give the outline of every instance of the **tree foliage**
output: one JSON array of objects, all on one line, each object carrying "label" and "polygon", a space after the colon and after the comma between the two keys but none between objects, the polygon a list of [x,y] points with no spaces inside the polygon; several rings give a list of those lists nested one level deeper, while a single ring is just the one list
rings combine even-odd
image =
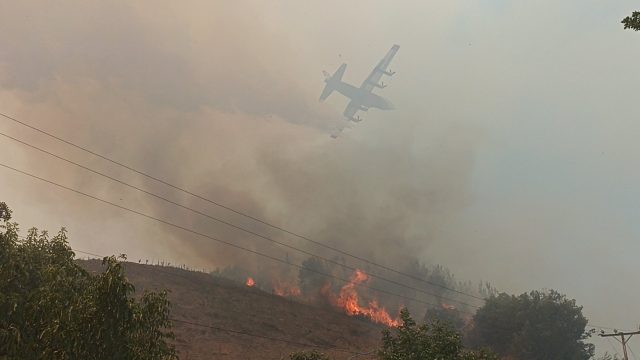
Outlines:
[{"label": "tree foliage", "polygon": [[435,307],[428,309],[423,320],[427,323],[439,322],[448,325],[458,332],[463,332],[465,325],[465,321],[462,316],[460,311],[456,308]]},{"label": "tree foliage", "polygon": [[446,324],[437,321],[421,325],[417,325],[407,310],[403,309],[401,313],[402,325],[395,330],[383,330],[383,339],[381,348],[378,353],[379,360],[438,360],[442,359],[455,360],[497,360],[496,356],[489,352],[485,351],[474,352],[463,349],[461,338],[460,334]]},{"label": "tree foliage", "polygon": [[318,293],[327,282],[327,278],[324,274],[329,274],[332,272],[322,259],[315,257],[309,257],[303,261],[298,275],[300,287],[303,294],[312,298],[321,298]]},{"label": "tree foliage", "polygon": [[7,203],[1,202],[0,203],[0,220],[2,220],[4,222],[8,222],[11,218],[11,211],[6,204]]},{"label": "tree foliage", "polygon": [[176,359],[174,347],[167,342],[174,336],[170,331],[169,306],[166,292],[146,292],[137,300],[131,297],[135,287],[125,279],[122,264],[114,257],[103,258],[104,272],[93,276],[74,262],[74,254],[68,245],[66,232],[63,228],[56,236],[50,238],[46,231],[30,230],[26,240],[19,240],[17,223],[8,223],[10,212],[3,203],[0,210],[4,220],[3,231],[0,235],[0,317],[0,359]]},{"label": "tree foliage", "polygon": [[576,305],[575,300],[570,300],[558,292],[552,290],[543,292],[535,291],[517,296],[502,294],[488,298],[484,306],[479,309],[474,317],[474,327],[470,336],[472,344],[479,346],[487,346],[502,356],[525,360],[546,359],[584,360],[592,358],[594,352],[594,346],[584,342],[591,334],[585,331],[587,320],[582,313],[582,307]]},{"label": "tree foliage", "polygon": [[628,16],[621,21],[624,25],[624,29],[631,29],[636,31],[640,31],[640,11],[634,11],[631,16]]}]

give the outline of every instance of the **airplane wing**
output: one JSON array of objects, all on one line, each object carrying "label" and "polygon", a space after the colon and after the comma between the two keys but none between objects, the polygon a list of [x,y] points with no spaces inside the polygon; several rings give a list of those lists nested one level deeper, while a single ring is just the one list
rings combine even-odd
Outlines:
[{"label": "airplane wing", "polygon": [[384,58],[380,61],[367,78],[362,84],[360,88],[367,92],[371,92],[375,87],[382,87],[379,83],[382,75],[393,75],[393,73],[387,71],[387,68],[400,47],[397,45],[393,45]]}]

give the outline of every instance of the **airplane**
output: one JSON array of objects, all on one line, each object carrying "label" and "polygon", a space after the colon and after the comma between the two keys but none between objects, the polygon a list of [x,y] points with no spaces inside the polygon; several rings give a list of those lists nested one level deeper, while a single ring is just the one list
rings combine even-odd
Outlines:
[{"label": "airplane", "polygon": [[351,100],[344,111],[345,119],[355,122],[363,121],[360,117],[355,115],[359,111],[368,111],[369,108],[376,108],[384,110],[390,110],[394,109],[393,104],[388,100],[372,92],[376,88],[384,89],[386,86],[383,82],[379,82],[383,75],[392,76],[396,73],[386,69],[399,49],[399,45],[393,45],[386,55],[376,66],[359,88],[342,81],[342,77],[346,71],[347,64],[343,63],[332,76],[323,70],[326,85],[321,94],[320,98],[320,102],[325,101],[333,91],[337,91]]}]

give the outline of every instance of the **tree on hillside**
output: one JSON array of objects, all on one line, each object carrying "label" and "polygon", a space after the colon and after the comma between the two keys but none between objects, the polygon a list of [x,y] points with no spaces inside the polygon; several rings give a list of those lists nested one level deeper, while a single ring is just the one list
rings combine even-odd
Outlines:
[{"label": "tree on hillside", "polygon": [[4,222],[8,222],[11,218],[11,211],[8,207],[4,202],[0,202],[0,220],[2,220]]},{"label": "tree on hillside", "polygon": [[327,283],[327,276],[321,274],[331,274],[331,270],[322,259],[315,257],[309,257],[302,262],[302,267],[299,272],[298,277],[301,291],[306,296],[317,299],[323,299],[323,297],[318,296],[320,291]]},{"label": "tree on hillside", "polygon": [[628,16],[621,21],[624,25],[624,29],[632,29],[636,31],[640,31],[640,11],[634,11],[631,16]]},{"label": "tree on hillside", "polygon": [[497,360],[496,356],[489,352],[483,351],[474,352],[463,349],[461,337],[452,327],[436,321],[418,326],[407,310],[403,309],[401,313],[402,325],[396,329],[391,330],[385,329],[383,333],[382,345],[377,357],[381,360],[438,360],[442,359],[453,360]]},{"label": "tree on hillside", "polygon": [[462,332],[465,326],[465,321],[462,316],[460,311],[456,308],[449,308],[443,307],[435,308],[436,307],[428,309],[423,320],[427,323],[440,322],[448,325],[458,332]]},{"label": "tree on hillside", "polygon": [[[395,329],[383,329],[383,338],[381,347],[376,356],[381,360],[498,360],[497,356],[488,350],[470,351],[463,348],[460,334],[447,324],[437,321],[421,325],[417,325],[406,308],[401,311],[400,316],[404,324]],[[330,360],[326,355],[315,351],[294,353],[290,355],[290,360]]]},{"label": "tree on hillside", "polygon": [[584,342],[591,334],[585,331],[587,320],[582,313],[582,307],[576,305],[575,300],[570,300],[558,292],[552,290],[543,292],[534,291],[517,296],[502,294],[488,298],[484,306],[479,309],[473,319],[473,329],[469,336],[470,342],[476,346],[487,346],[502,356],[526,360],[550,359],[582,360],[590,359],[594,353],[594,346]]},{"label": "tree on hillside", "polygon": [[0,234],[0,315],[0,359],[176,359],[175,349],[166,341],[174,337],[170,330],[169,305],[166,292],[146,292],[137,300],[131,297],[135,287],[126,280],[122,266],[115,257],[103,258],[104,272],[93,276],[74,262],[74,254],[67,242],[66,230],[62,229],[56,236],[50,238],[46,231],[30,230],[26,240],[19,240],[17,224],[8,222],[11,213],[4,203],[0,203],[0,214],[4,219]]}]

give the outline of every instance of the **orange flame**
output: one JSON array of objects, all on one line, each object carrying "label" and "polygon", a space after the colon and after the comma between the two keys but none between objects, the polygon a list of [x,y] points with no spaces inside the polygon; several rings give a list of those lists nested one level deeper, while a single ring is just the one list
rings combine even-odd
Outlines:
[{"label": "orange flame", "polygon": [[456,306],[451,304],[443,303],[441,303],[441,307],[446,310],[456,310]]},{"label": "orange flame", "polygon": [[[375,322],[384,324],[391,327],[395,327],[400,326],[401,322],[400,319],[393,319],[384,307],[380,306],[376,300],[369,301],[368,306],[360,306],[359,295],[356,289],[356,286],[369,280],[369,276],[364,271],[357,269],[353,275],[349,283],[342,287],[339,297],[335,300],[335,304],[340,307],[343,308],[348,315],[363,315]],[[325,285],[323,292],[327,290]]]},{"label": "orange flame", "polygon": [[248,277],[246,281],[246,286],[251,287],[255,286],[255,281],[252,277]]},{"label": "orange flame", "polygon": [[284,297],[300,297],[302,294],[300,288],[296,286],[283,283],[277,280],[273,280],[273,291],[276,295]]},{"label": "orange flame", "polygon": [[[386,325],[390,327],[397,327],[401,325],[401,320],[398,318],[393,318],[384,307],[379,304],[375,299],[368,302],[367,306],[360,306],[361,300],[356,287],[370,280],[369,276],[362,270],[356,269],[349,282],[340,289],[339,295],[335,294],[332,289],[332,285],[329,281],[320,289],[320,293],[327,298],[329,302],[335,306],[344,310],[346,314],[351,316],[358,315],[367,317],[374,322]],[[302,292],[298,286],[277,280],[273,280],[273,293],[279,296],[286,297],[302,297]],[[247,278],[247,287],[255,286],[255,281],[251,278]]]}]

